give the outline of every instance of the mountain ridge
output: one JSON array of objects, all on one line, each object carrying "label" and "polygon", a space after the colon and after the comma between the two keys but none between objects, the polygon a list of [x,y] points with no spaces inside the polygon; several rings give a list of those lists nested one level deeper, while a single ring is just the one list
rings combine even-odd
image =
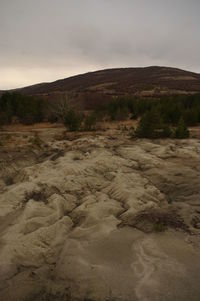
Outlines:
[{"label": "mountain ridge", "polygon": [[183,70],[178,68],[159,66],[151,66],[147,67],[130,67],[105,69],[89,72],[50,82],[45,82],[25,87],[12,90],[8,92],[18,92],[27,95],[38,96],[48,101],[56,101],[62,99],[67,95],[72,95],[76,102],[87,108],[95,106],[100,103],[105,103],[113,97],[118,96],[156,97],[167,95],[183,95],[200,93],[200,74],[190,71]]},{"label": "mountain ridge", "polygon": [[80,92],[84,92],[88,91],[93,92],[103,92],[112,94],[119,93],[126,93],[134,94],[140,91],[148,91],[156,88],[162,90],[176,91],[177,90],[189,92],[200,92],[200,74],[189,71],[186,71],[178,68],[154,66],[148,67],[138,67],[105,69],[77,75],[47,83],[41,83],[14,90],[27,94],[43,94],[51,92],[68,92],[73,91]]}]

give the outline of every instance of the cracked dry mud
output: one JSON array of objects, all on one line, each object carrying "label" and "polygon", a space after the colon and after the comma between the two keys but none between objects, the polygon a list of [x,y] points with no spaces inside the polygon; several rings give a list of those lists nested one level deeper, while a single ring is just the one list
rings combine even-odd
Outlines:
[{"label": "cracked dry mud", "polygon": [[[0,205],[0,300],[5,301],[51,301],[78,300],[169,301],[200,300],[200,178],[200,166],[199,162],[200,144],[197,140],[178,141],[172,140],[159,141],[131,140],[121,135],[114,137],[96,135],[95,137],[87,136],[71,141],[57,141],[49,143],[49,151],[45,153],[38,152],[36,158],[29,154],[22,154],[24,160],[19,157],[1,160]],[[13,182],[5,181],[11,173],[14,178]]]}]

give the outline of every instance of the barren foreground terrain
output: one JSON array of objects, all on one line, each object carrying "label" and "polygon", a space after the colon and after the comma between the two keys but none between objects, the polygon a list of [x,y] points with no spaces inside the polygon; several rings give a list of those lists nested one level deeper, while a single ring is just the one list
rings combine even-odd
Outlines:
[{"label": "barren foreground terrain", "polygon": [[200,301],[200,165],[200,144],[199,140],[131,140],[127,133],[122,131],[83,134],[75,136],[65,135],[62,128],[45,128],[35,133],[31,131],[1,132],[0,163],[0,301],[74,301],[86,300],[101,301]]}]

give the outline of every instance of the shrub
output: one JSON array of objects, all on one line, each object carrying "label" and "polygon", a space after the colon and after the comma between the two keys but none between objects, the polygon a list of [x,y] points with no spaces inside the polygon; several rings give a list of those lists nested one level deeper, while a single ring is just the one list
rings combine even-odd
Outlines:
[{"label": "shrub", "polygon": [[164,125],[163,128],[163,132],[162,137],[165,138],[169,138],[172,134],[172,132],[169,126],[168,125]]},{"label": "shrub", "polygon": [[8,186],[13,185],[14,184],[14,180],[12,176],[7,176],[4,180],[5,184]]},{"label": "shrub", "polygon": [[188,227],[185,223],[183,219],[178,215],[176,211],[169,208],[168,209],[154,208],[149,208],[147,209],[139,212],[133,219],[128,222],[129,225],[134,227],[147,233],[154,232],[162,232],[166,230],[167,228],[180,229],[185,230],[183,231],[188,231]]},{"label": "shrub", "polygon": [[194,126],[198,124],[198,118],[199,120],[198,116],[199,118],[198,113],[199,115],[198,109],[197,111],[194,107],[194,109],[189,109],[184,112],[184,120],[186,124],[186,125],[190,126]]},{"label": "shrub", "polygon": [[189,131],[184,121],[183,117],[181,117],[178,123],[178,125],[175,131],[175,138],[180,139],[188,138],[189,136]]},{"label": "shrub", "polygon": [[171,136],[171,130],[168,125],[164,123],[162,118],[160,115],[159,111],[156,109],[152,109],[152,110],[143,115],[135,132],[136,136],[142,138],[153,138],[151,139],[160,138],[167,138]]},{"label": "shrub", "polygon": [[163,231],[167,230],[167,226],[161,222],[155,222],[157,223],[153,224],[153,231],[158,232],[165,232]]},{"label": "shrub", "polygon": [[153,110],[152,110],[149,112],[145,113],[142,117],[136,130],[136,136],[142,138],[158,138],[160,135],[161,124],[161,120],[159,115],[157,111]]},{"label": "shrub", "polygon": [[129,133],[130,137],[133,137],[131,138],[135,137],[135,130],[134,126],[131,126],[129,129]]},{"label": "shrub", "polygon": [[33,145],[38,147],[41,148],[43,142],[39,137],[37,132],[35,132],[34,137],[29,139],[29,142]]},{"label": "shrub", "polygon": [[82,122],[83,118],[82,114],[78,113],[80,112],[75,112],[75,111],[71,109],[69,110],[68,111],[65,116],[64,123],[67,128],[71,131],[76,131],[80,130],[80,129]]},{"label": "shrub", "polygon": [[11,123],[11,118],[12,120],[11,116],[12,115],[8,112],[0,112],[0,124],[1,126]]},{"label": "shrub", "polygon": [[128,118],[130,111],[131,113],[132,107],[132,100],[126,99],[127,98],[122,98],[118,97],[118,98],[112,100],[108,105],[106,109],[109,116],[111,120],[116,120],[120,121],[125,120]]},{"label": "shrub", "polygon": [[94,113],[90,113],[92,114],[88,114],[85,118],[84,123],[84,129],[87,131],[95,130],[96,120],[96,115]]}]

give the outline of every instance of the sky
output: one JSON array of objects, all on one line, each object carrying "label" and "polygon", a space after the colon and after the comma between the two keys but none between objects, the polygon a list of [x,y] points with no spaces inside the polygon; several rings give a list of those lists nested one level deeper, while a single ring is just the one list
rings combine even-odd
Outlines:
[{"label": "sky", "polygon": [[48,82],[78,74],[101,69],[120,67],[168,66],[175,67],[200,73],[200,0],[63,0],[0,0],[0,89],[8,89],[20,87],[42,82]]}]

